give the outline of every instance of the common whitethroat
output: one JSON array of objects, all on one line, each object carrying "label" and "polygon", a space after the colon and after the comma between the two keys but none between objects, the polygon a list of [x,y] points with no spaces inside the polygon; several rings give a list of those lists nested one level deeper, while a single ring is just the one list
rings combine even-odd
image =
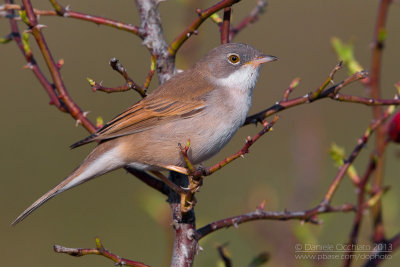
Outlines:
[{"label": "common whitethroat", "polygon": [[228,43],[217,47],[212,50],[189,69],[174,76],[142,100],[127,109],[90,136],[72,145],[73,148],[95,141],[99,143],[75,171],[56,186],[37,200],[11,223],[15,225],[48,200],[62,192],[98,176],[116,169],[124,167],[131,167],[145,171],[157,171],[165,169],[186,173],[186,166],[180,150],[177,144],[185,143],[190,139],[190,148],[188,152],[188,157],[193,164],[197,164],[210,158],[223,148],[244,122],[251,105],[252,92],[257,80],[260,68],[263,63],[278,60],[273,56],[264,55],[254,48],[246,44],[234,43]]}]

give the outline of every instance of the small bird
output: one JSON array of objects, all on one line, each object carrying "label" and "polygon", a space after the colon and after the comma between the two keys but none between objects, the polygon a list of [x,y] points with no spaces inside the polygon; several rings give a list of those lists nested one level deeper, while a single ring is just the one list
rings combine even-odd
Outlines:
[{"label": "small bird", "polygon": [[278,60],[273,56],[264,55],[254,48],[246,44],[236,43],[227,43],[215,48],[186,71],[177,74],[160,86],[145,98],[133,105],[88,137],[72,145],[73,148],[95,141],[99,143],[76,170],[60,183],[41,197],[16,218],[12,225],[17,224],[45,202],[62,192],[103,174],[122,167],[131,167],[145,171],[172,170],[187,174],[186,165],[179,148],[177,144],[190,142],[188,157],[193,164],[198,164],[210,158],[222,149],[233,136],[245,120],[251,105],[252,92],[257,80],[260,68],[263,63]]}]

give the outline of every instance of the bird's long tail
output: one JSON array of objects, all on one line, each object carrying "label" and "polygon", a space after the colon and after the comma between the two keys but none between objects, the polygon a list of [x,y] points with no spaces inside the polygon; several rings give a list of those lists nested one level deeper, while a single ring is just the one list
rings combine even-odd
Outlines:
[{"label": "bird's long tail", "polygon": [[120,160],[117,146],[107,151],[101,151],[105,149],[100,145],[94,150],[92,152],[77,169],[60,183],[52,189],[37,200],[23,212],[13,221],[11,225],[15,225],[23,220],[30,214],[46,202],[58,194],[78,185],[98,176],[115,169],[123,166],[122,160]]}]

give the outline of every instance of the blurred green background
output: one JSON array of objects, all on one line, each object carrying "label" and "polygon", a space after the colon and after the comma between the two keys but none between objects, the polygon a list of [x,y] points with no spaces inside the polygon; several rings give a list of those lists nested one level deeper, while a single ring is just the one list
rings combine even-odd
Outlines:
[{"label": "blurred green background", "polygon": [[[172,238],[170,211],[164,197],[122,170],[115,171],[64,193],[53,199],[16,227],[11,227],[10,222],[30,204],[71,172],[91,150],[91,145],[70,151],[69,145],[87,136],[87,132],[81,127],[77,127],[69,115],[60,112],[50,105],[47,95],[31,72],[23,68],[25,61],[14,43],[0,46],[1,112],[2,116],[0,198],[0,253],[2,266],[111,266],[112,262],[100,256],[73,257],[53,253],[52,244],[74,247],[94,247],[94,237],[99,236],[106,247],[120,256],[144,262],[153,266],[169,266]],[[266,198],[266,210],[304,210],[315,206],[321,200],[337,170],[328,154],[330,143],[335,142],[350,152],[371,120],[371,109],[361,105],[322,100],[282,112],[273,132],[267,134],[251,150],[250,154],[206,179],[197,199],[196,214],[198,227],[216,220],[252,211]],[[279,57],[280,61],[264,66],[254,93],[252,113],[270,106],[281,98],[283,91],[295,77],[301,77],[302,82],[291,96],[301,96],[318,87],[325,79],[338,60],[330,45],[331,37],[336,36],[355,45],[357,59],[368,70],[371,59],[370,48],[378,0],[288,1],[269,0],[267,11],[258,22],[240,33],[234,41],[249,43],[264,52]],[[148,53],[136,36],[107,27],[85,22],[57,17],[40,17],[40,23],[49,26],[43,30],[55,59],[64,58],[65,64],[61,72],[70,94],[84,110],[90,111],[89,118],[93,120],[100,115],[107,121],[140,98],[135,92],[109,94],[92,92],[86,80],[87,76],[107,86],[121,85],[124,80],[107,65],[110,58],[117,57],[128,70],[129,75],[138,83],[142,84],[150,63]],[[294,260],[295,243],[332,244],[347,244],[353,218],[352,212],[322,215],[323,225],[317,226],[298,222],[258,221],[219,231],[199,242],[204,250],[196,256],[195,266],[217,266],[219,259],[216,248],[220,244],[227,242],[235,266],[246,266],[256,254],[267,250],[271,255],[270,266],[310,266],[312,262]],[[383,57],[382,88],[384,97],[393,97],[395,84],[400,78],[400,4],[396,1],[390,8],[387,26],[388,35]],[[386,233],[389,238],[400,231],[400,212],[398,206],[400,195],[398,147],[391,145],[387,151],[385,183],[392,188],[383,198]],[[195,8],[206,8],[216,1],[177,1],[170,0],[160,4],[165,36],[169,43],[196,17]],[[70,0],[60,2],[74,10],[111,18],[134,24],[139,22],[134,1],[86,1]],[[210,21],[206,21],[199,30],[199,34],[184,44],[177,57],[177,68],[187,69],[206,52],[219,44],[218,28]],[[239,131],[232,142],[210,162],[205,162],[207,166],[238,150],[247,136],[255,134],[259,128],[248,126]],[[355,201],[354,188],[346,177],[333,200],[333,204]],[[234,6],[233,23],[237,23],[255,6],[256,0],[246,0]],[[360,244],[368,244],[371,225],[370,214],[366,213],[359,238]],[[373,146],[371,141],[354,164],[361,175]],[[354,84],[343,89],[346,94],[369,96],[361,84]],[[0,18],[0,34],[4,36],[9,33],[8,20]],[[397,252],[384,266],[399,266],[400,260]],[[33,1],[37,8],[51,9],[47,1]],[[346,70],[341,70],[334,80],[338,82],[347,77]],[[341,266],[341,261],[324,261],[325,266]],[[44,63],[32,41],[32,46],[39,64]],[[156,78],[151,85],[152,90],[158,85]],[[357,261],[354,266],[360,266],[363,261]]]}]

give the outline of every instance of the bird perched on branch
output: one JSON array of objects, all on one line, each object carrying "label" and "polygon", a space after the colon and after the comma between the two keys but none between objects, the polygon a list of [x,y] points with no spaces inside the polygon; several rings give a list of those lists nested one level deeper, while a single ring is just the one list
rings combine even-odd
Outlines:
[{"label": "bird perched on branch", "polygon": [[72,145],[73,148],[95,141],[99,143],[77,169],[56,186],[37,200],[20,215],[12,224],[15,225],[48,200],[62,192],[103,174],[122,167],[130,167],[145,171],[171,170],[187,174],[186,166],[178,144],[185,143],[190,139],[190,148],[188,152],[188,156],[193,164],[197,164],[210,158],[222,149],[233,136],[245,120],[251,105],[252,92],[258,77],[260,66],[264,63],[276,60],[276,57],[264,55],[249,45],[237,43],[229,43],[217,47],[212,50],[189,69],[174,76],[142,100],[127,109],[90,136]]}]

